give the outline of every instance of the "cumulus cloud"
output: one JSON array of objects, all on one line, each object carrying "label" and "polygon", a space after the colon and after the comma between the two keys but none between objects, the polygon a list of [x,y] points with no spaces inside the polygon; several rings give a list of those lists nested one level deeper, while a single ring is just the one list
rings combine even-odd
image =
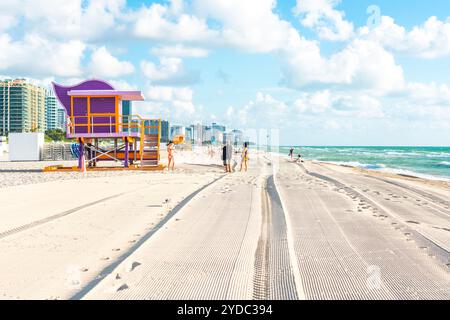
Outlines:
[{"label": "cumulus cloud", "polygon": [[17,8],[22,4],[17,0],[11,0],[9,1],[1,1],[0,4],[0,32],[5,31],[15,26],[18,22],[18,18],[16,14],[17,10]]},{"label": "cumulus cloud", "polygon": [[284,63],[283,67],[286,83],[297,88],[312,84],[325,84],[356,89],[378,91],[376,92],[383,93],[402,89],[404,85],[404,76],[402,67],[397,64],[393,55],[388,52],[381,46],[375,42],[362,40],[355,40],[341,51],[334,54],[328,58],[322,56],[318,45],[314,42],[303,39],[299,39],[295,42],[293,42],[281,52],[281,59]]},{"label": "cumulus cloud", "polygon": [[73,40],[66,42],[53,42],[37,34],[31,34],[25,35],[24,39],[16,41],[11,38],[8,34],[0,34],[0,46],[2,53],[0,56],[0,70],[15,74],[22,74],[26,76],[48,76],[75,77],[82,74],[82,69],[80,64],[86,47],[84,43],[77,40]]},{"label": "cumulus cloud", "polygon": [[160,117],[174,121],[185,123],[198,118],[198,107],[195,106],[193,102],[193,92],[191,88],[187,87],[154,86],[153,86],[150,86],[146,91],[146,102],[137,104],[137,105],[143,113],[152,116],[158,115]]},{"label": "cumulus cloud", "polygon": [[107,77],[116,78],[121,76],[130,74],[134,72],[134,67],[131,62],[125,61],[121,61],[114,57],[104,46],[99,48],[95,49],[91,56],[91,61],[88,68],[91,75],[95,77]]},{"label": "cumulus cloud", "polygon": [[445,56],[450,54],[450,17],[445,21],[441,21],[436,17],[430,17],[421,25],[413,27],[409,32],[402,26],[396,24],[394,19],[387,16],[383,16],[379,25],[374,28],[362,27],[359,31],[359,36],[379,43],[391,50],[429,59]]},{"label": "cumulus cloud", "polygon": [[48,0],[44,1],[24,0],[16,8],[16,16],[25,20],[24,26],[26,29],[31,28],[36,32],[56,38],[61,39],[77,39],[85,41],[96,40],[106,36],[114,32],[121,27],[122,23],[125,23],[123,12],[126,4],[126,0],[97,0],[93,1],[71,0]]},{"label": "cumulus cloud", "polygon": [[170,7],[156,3],[149,6],[144,6],[133,14],[134,25],[133,30],[134,35],[138,37],[150,39],[176,42],[177,41],[193,42],[200,41],[212,41],[216,35],[215,30],[210,30],[205,20],[197,17],[197,16],[184,13],[182,4],[178,1],[173,1]]},{"label": "cumulus cloud", "polygon": [[188,70],[184,68],[182,59],[176,58],[160,57],[159,65],[145,60],[141,62],[141,69],[144,75],[150,80],[152,84],[167,85],[187,85],[195,83],[199,81],[200,75],[198,71],[192,70]]},{"label": "cumulus cloud", "polygon": [[352,23],[345,20],[345,13],[341,11],[338,11],[333,8],[341,2],[338,0],[297,0],[296,6],[293,11],[300,18],[300,23],[305,27],[314,29],[320,38],[322,39],[334,41],[341,41],[348,40],[353,34],[354,27]]},{"label": "cumulus cloud", "polygon": [[295,31],[288,22],[281,19],[278,15],[273,12],[276,5],[276,0],[248,0],[244,1],[238,0],[194,0],[194,6],[199,14],[216,22],[221,26],[220,31],[220,39],[221,45],[230,46],[242,50],[250,52],[268,52],[279,49],[285,45],[291,33]]},{"label": "cumulus cloud", "polygon": [[261,92],[257,92],[255,98],[247,102],[243,107],[237,108],[230,106],[227,109],[225,113],[225,117],[229,123],[233,123],[251,128],[272,128],[279,127],[283,122],[286,116],[289,116],[288,106],[285,102],[281,101],[266,93]]},{"label": "cumulus cloud", "polygon": [[302,115],[304,114],[316,116],[317,115],[324,115],[324,114],[335,117],[358,118],[381,118],[385,117],[381,102],[378,98],[358,92],[333,92],[329,90],[323,90],[309,93],[302,93],[299,98],[295,100],[294,105],[296,112]]}]

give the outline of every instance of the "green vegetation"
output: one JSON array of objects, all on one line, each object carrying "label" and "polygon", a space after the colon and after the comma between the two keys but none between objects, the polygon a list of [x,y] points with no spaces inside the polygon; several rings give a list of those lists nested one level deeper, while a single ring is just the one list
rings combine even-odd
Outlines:
[{"label": "green vegetation", "polygon": [[66,141],[66,136],[65,132],[60,129],[50,129],[52,130],[47,130],[45,133],[45,140],[46,142],[59,141]]}]

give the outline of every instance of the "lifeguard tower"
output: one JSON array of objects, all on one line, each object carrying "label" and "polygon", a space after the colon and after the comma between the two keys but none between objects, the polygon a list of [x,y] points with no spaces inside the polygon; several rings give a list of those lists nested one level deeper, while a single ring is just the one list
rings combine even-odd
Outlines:
[{"label": "lifeguard tower", "polygon": [[[66,136],[70,139],[77,139],[78,144],[75,152],[78,158],[78,167],[65,168],[61,166],[47,167],[45,171],[66,170],[156,170],[164,169],[160,162],[160,147],[161,125],[160,119],[144,119],[137,115],[131,114],[129,106],[131,101],[143,101],[144,97],[140,91],[126,91],[116,90],[107,82],[100,80],[88,80],[73,86],[64,86],[53,83],[54,91],[61,105],[65,108],[67,117]],[[121,162],[120,166],[107,166],[101,167],[98,162],[109,161]]]}]

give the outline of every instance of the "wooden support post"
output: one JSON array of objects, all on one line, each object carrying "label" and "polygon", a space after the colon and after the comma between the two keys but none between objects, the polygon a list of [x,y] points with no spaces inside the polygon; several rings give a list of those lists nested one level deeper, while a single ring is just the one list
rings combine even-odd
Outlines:
[{"label": "wooden support post", "polygon": [[87,99],[87,114],[88,122],[87,120],[88,126],[88,133],[91,133],[92,132],[91,127],[91,122],[90,105],[90,96],[89,96],[85,99]]},{"label": "wooden support post", "polygon": [[125,152],[124,167],[128,168],[129,166],[129,145],[128,138],[126,137],[124,137],[125,147]]}]

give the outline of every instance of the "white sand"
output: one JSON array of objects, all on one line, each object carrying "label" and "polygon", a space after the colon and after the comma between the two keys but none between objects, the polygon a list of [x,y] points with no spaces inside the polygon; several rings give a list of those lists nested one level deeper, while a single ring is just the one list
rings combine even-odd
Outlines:
[{"label": "white sand", "polygon": [[[447,204],[450,190],[446,184],[323,164],[306,163],[302,167],[279,158],[269,159],[252,154],[249,172],[224,175],[219,152],[211,158],[205,149],[177,153],[175,160],[179,167],[174,173],[136,172],[99,172],[84,174],[27,172],[43,163],[0,163],[1,206],[0,220],[0,276],[0,299],[66,299],[76,295],[88,299],[298,299],[450,299],[450,276],[446,261],[450,263],[450,209]],[[198,193],[166,221],[166,216],[182,199],[221,177]],[[101,281],[94,281],[107,266],[113,266]],[[275,184],[269,182],[265,180],[275,172]],[[160,221],[161,228],[153,231]],[[89,283],[94,285],[84,290]]]}]

